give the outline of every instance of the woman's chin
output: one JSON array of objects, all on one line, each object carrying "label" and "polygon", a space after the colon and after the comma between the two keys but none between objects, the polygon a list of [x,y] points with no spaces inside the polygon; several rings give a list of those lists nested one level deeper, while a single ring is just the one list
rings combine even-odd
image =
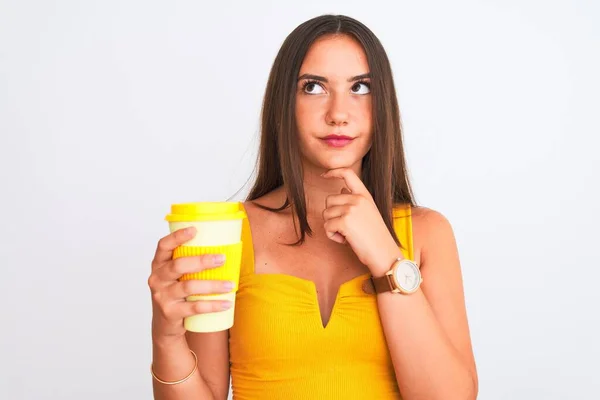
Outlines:
[{"label": "woman's chin", "polygon": [[320,166],[324,169],[329,170],[341,168],[352,168],[357,165],[360,165],[361,160],[350,159],[346,158],[347,157],[343,158],[333,158],[326,160],[322,160],[321,165]]}]

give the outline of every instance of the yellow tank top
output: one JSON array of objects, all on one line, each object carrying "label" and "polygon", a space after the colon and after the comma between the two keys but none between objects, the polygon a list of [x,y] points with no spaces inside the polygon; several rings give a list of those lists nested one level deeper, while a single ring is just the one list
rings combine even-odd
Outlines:
[{"label": "yellow tank top", "polygon": [[[345,282],[340,288],[328,324],[323,328],[314,282],[283,274],[255,274],[253,246],[249,223],[245,219],[243,229],[243,245],[242,267],[235,308],[235,324],[230,330],[230,366],[234,400],[260,400],[283,399],[289,400],[352,399],[401,399],[396,378],[379,317],[376,295],[363,293],[362,283],[370,277],[367,273]],[[394,227],[402,246],[403,256],[413,260],[412,228],[410,206],[394,208]]]}]

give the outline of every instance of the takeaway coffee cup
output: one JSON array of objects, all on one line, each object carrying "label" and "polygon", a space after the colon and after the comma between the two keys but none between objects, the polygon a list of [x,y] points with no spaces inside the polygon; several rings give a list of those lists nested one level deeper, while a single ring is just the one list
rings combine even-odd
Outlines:
[{"label": "takeaway coffee cup", "polygon": [[184,228],[192,226],[196,228],[196,234],[194,238],[175,249],[173,259],[186,256],[194,256],[208,254],[224,254],[226,258],[224,265],[196,273],[184,274],[179,280],[203,279],[210,280],[226,280],[234,282],[234,288],[230,293],[209,295],[194,295],[186,297],[186,301],[211,300],[227,300],[232,302],[233,306],[228,310],[191,316],[184,319],[184,326],[186,330],[194,332],[214,332],[228,329],[233,326],[235,303],[235,297],[239,282],[242,247],[241,236],[243,219],[247,217],[239,202],[197,202],[193,203],[173,204],[170,212],[166,217],[171,232]]}]

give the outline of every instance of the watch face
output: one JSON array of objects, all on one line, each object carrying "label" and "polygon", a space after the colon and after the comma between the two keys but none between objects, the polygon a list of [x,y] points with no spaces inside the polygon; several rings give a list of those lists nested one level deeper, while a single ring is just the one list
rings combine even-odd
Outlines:
[{"label": "watch face", "polygon": [[416,290],[420,283],[420,273],[417,265],[414,263],[407,260],[402,260],[398,265],[395,271],[395,279],[397,283],[403,291],[411,292]]}]

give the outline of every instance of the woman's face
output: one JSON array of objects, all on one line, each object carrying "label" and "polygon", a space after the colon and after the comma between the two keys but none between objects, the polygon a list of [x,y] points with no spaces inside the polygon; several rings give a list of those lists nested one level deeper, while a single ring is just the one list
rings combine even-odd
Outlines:
[{"label": "woman's face", "polygon": [[364,49],[353,39],[344,35],[322,37],[311,46],[300,69],[296,95],[296,117],[299,134],[300,148],[304,163],[314,167],[318,170],[351,167],[358,171],[362,159],[370,148],[372,137],[372,119],[369,69]]}]

